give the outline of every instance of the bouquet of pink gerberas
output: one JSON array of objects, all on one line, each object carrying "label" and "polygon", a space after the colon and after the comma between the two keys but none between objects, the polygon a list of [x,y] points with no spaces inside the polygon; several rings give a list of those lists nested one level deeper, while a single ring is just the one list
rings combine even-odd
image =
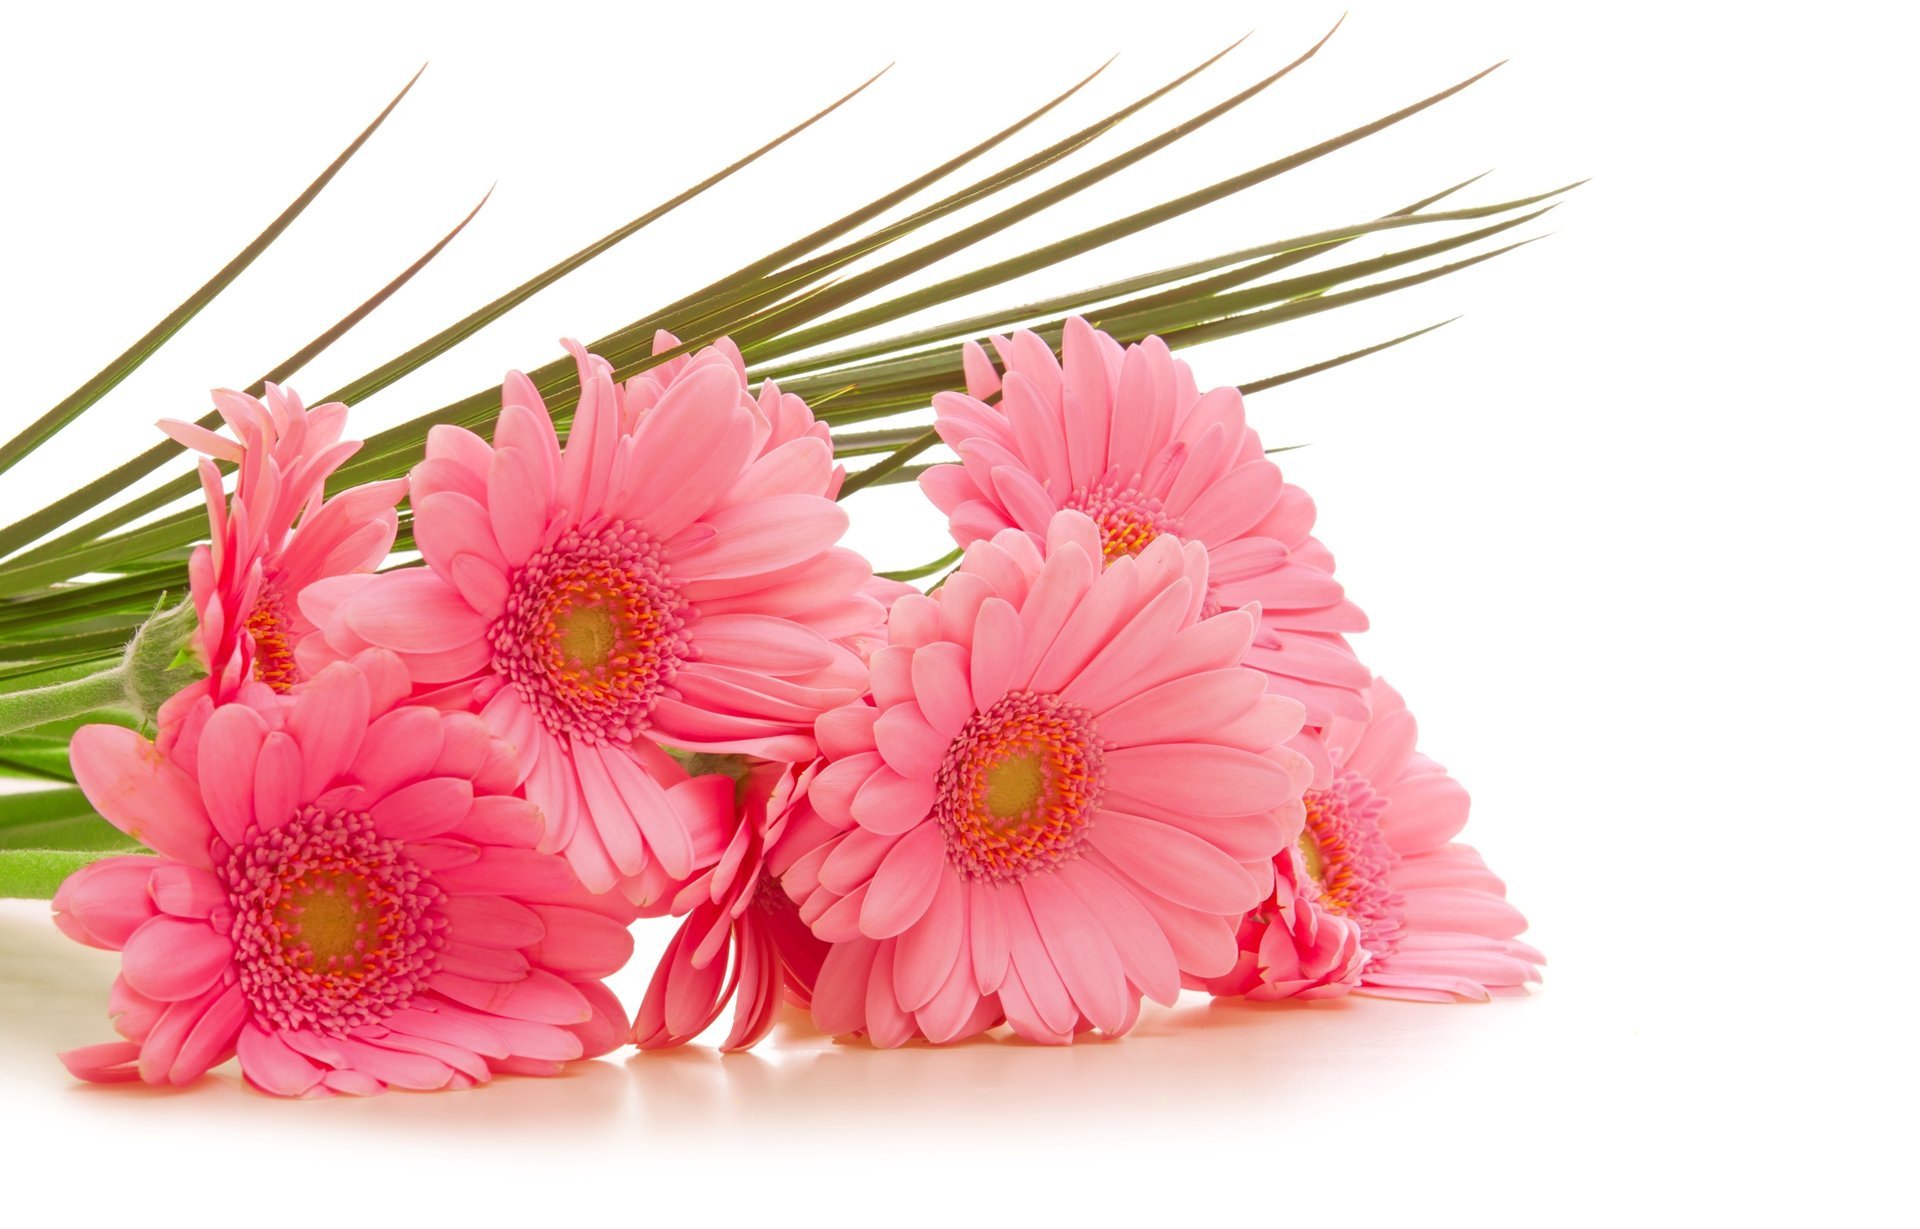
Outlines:
[{"label": "bouquet of pink gerberas", "polygon": [[[1237,387],[1205,388],[1173,348],[1373,298],[1507,251],[1430,261],[1536,217],[1542,196],[1436,211],[1441,192],[1376,218],[876,340],[843,340],[1180,215],[1415,115],[1467,81],[1349,133],[1009,260],[967,263],[971,246],[1255,96],[1318,49],[1155,138],[917,247],[922,226],[986,203],[1088,146],[1197,71],[937,200],[910,204],[1088,83],[852,215],[554,362],[359,443],[346,438],[348,409],[694,193],[684,193],[310,408],[281,381],[390,295],[447,241],[250,391],[216,391],[207,418],[161,421],[166,441],[0,534],[0,770],[44,785],[0,797],[0,891],[50,897],[62,932],[123,956],[106,1007],[121,1038],[61,1055],[81,1079],[185,1084],[232,1057],[257,1089],[305,1096],[473,1086],[500,1072],[548,1075],[585,1056],[686,1044],[731,1017],[722,1048],[753,1046],[792,1003],[821,1031],[887,1046],[954,1043],[1003,1027],[1036,1043],[1118,1035],[1184,990],[1259,1000],[1318,1000],[1354,993],[1443,1002],[1524,992],[1540,963],[1500,882],[1464,843],[1468,794],[1419,748],[1407,705],[1350,647],[1367,620],[1340,585],[1305,492],[1286,482],[1245,412],[1244,395],[1365,355],[1392,341]],[[855,491],[915,477],[952,533],[928,566],[884,575],[841,543]],[[74,420],[243,269],[373,131],[369,129],[267,233],[122,358],[0,448],[4,468]],[[624,1006],[605,984],[631,958],[636,920],[678,923],[641,1001]],[[1330,265],[1330,253],[1381,231],[1464,223],[1429,243]],[[197,473],[113,502],[183,449],[200,454]],[[950,274],[885,297],[887,286],[942,261]]]}]

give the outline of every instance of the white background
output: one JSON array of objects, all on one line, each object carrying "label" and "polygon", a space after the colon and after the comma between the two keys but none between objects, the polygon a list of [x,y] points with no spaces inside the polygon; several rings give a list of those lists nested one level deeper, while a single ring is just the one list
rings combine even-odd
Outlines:
[{"label": "white background", "polygon": [[[1901,6],[1354,2],[1351,19],[1319,58],[1226,120],[989,250],[1080,229],[1323,138],[1513,56],[1493,78],[1383,137],[1028,285],[1057,290],[1382,212],[1492,166],[1474,201],[1596,177],[1542,225],[1550,240],[1408,295],[1188,353],[1204,384],[1242,383],[1464,312],[1461,323],[1390,353],[1258,397],[1254,420],[1321,506],[1321,532],[1374,625],[1359,648],[1421,714],[1425,743],[1476,795],[1470,837],[1505,876],[1553,964],[1534,999],[1454,1009],[1369,1002],[1279,1012],[1183,1003],[1121,1042],[1053,1052],[1002,1043],[882,1054],[786,1032],[751,1056],[618,1057],[560,1081],[507,1080],[479,1093],[285,1105],[243,1091],[230,1072],[183,1094],[75,1087],[50,1052],[110,1036],[103,1009],[115,959],[60,940],[37,904],[0,908],[0,1162],[12,1224],[189,1213],[366,1224],[410,1208],[691,1225],[763,1209],[805,1220],[1020,1220],[1128,1210],[1278,1223],[1298,1216],[1538,1222],[1896,1218],[1894,1179],[1911,1164],[1913,775],[1915,420],[1910,25]],[[7,430],[54,402],[201,282],[305,184],[424,59],[433,65],[397,115],[275,249],[75,433],[0,481],[0,519],[11,520],[147,445],[153,417],[199,413],[211,384],[245,385],[408,263],[498,179],[493,202],[436,265],[293,384],[316,397],[746,151],[895,58],[899,66],[844,112],[364,407],[365,432],[555,357],[559,335],[598,336],[951,155],[1121,53],[1048,134],[1118,106],[1254,28],[1239,52],[1107,143],[1137,141],[1288,61],[1340,15],[1314,3],[835,7],[326,4],[12,10],[0,35],[0,335]],[[938,554],[939,518],[899,489],[854,500],[855,541],[888,567]]]}]

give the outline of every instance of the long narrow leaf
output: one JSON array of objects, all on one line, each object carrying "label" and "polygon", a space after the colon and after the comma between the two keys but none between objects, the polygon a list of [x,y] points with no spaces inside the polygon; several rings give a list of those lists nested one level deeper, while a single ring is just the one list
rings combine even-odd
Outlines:
[{"label": "long narrow leaf", "polygon": [[888,71],[889,65],[815,114],[698,183],[649,210],[385,364],[339,389],[326,399],[357,402],[411,372],[570,273],[761,158],[858,96]]},{"label": "long narrow leaf", "polygon": [[65,879],[80,868],[107,855],[107,852],[87,852],[60,850],[0,849],[0,898],[23,899],[51,899]]},{"label": "long narrow leaf", "polygon": [[[116,494],[183,451],[182,446],[168,439],[52,504],[0,530],[0,556],[4,556]],[[299,350],[281,362],[245,391],[260,396],[268,383],[281,383],[325,351],[396,293],[435,258],[471,223],[493,193],[491,188],[478,204],[452,229],[385,286]],[[113,515],[72,530],[47,545],[56,551],[62,544],[89,541],[110,529],[159,508],[198,487],[194,474],[117,509]],[[209,412],[197,421],[201,427],[214,428],[221,422],[217,412]]]},{"label": "long narrow leaf", "polygon": [[303,212],[387,118],[416,83],[424,66],[372,121],[320,175],[267,228],[195,292],[106,367],[0,447],[0,473],[6,472],[130,375],[240,275]]},{"label": "long narrow leaf", "polygon": [[[830,294],[811,299],[793,309],[809,320],[839,306],[851,304],[869,293],[962,250],[1120,172],[1185,137],[1249,101],[1311,59],[1335,32],[1331,31],[1288,64],[1218,104],[1104,162],[972,225],[848,280]],[[895,318],[904,312],[873,308],[819,327],[820,337],[804,332],[783,338],[783,344],[795,349],[866,327],[867,323]],[[778,313],[745,334],[743,353],[768,337],[784,334],[798,319],[793,312]],[[949,279],[940,286],[951,288],[958,279]],[[937,296],[926,302],[944,301]]]},{"label": "long narrow leaf", "polygon": [[[749,374],[779,380],[783,388],[805,396],[817,385],[868,387],[914,375],[925,360],[950,358],[949,351],[961,341],[1012,328],[1024,319],[1059,315],[1063,311],[1108,315],[1201,300],[1207,295],[1262,276],[1332,250],[1354,238],[1399,228],[1481,219],[1524,208],[1571,190],[1574,184],[1548,192],[1477,207],[1422,214],[1399,212],[1375,220],[1280,240],[1173,267],[1126,281],[1055,297],[1006,312],[981,315],[873,344],[809,358]],[[1217,280],[1194,282],[1185,279],[1227,267],[1232,271]],[[1152,292],[1096,308],[1107,299],[1141,290]],[[914,346],[914,352],[876,362],[880,356]],[[857,368],[848,363],[865,359]]]},{"label": "long narrow leaf", "polygon": [[[780,337],[783,349],[800,350],[996,285],[1093,249],[1224,198],[1243,189],[1306,164],[1392,126],[1464,90],[1499,67],[1498,63],[1437,93],[1372,122],[1282,158],[1156,206],[1014,257],[962,274],[804,330]],[[1256,85],[1257,91],[1311,57],[1317,46],[1274,76]],[[1196,126],[1251,94],[1239,96],[1190,124]],[[1078,180],[1099,173],[1100,167],[1054,190],[1084,187]],[[1150,141],[1139,149],[1150,151],[1160,146]],[[743,351],[753,351],[752,345],[743,345]],[[996,219],[978,224],[984,228]]]},{"label": "long narrow leaf", "polygon": [[[937,346],[943,350],[959,342],[1018,327],[1023,322],[1055,315],[1114,298],[1166,287],[1215,270],[1253,260],[1281,248],[1266,244],[1164,268],[1093,287],[923,328],[874,342],[749,369],[750,379],[773,378],[797,392],[810,374],[825,370],[828,374],[810,376],[817,381],[831,381],[833,369],[922,347]],[[1412,215],[1484,178],[1484,172],[1383,216],[1388,218]],[[1337,245],[1329,244],[1305,256],[1321,253]],[[814,394],[809,403],[825,401],[820,394]]]},{"label": "long narrow leaf", "polygon": [[1293,382],[1306,377],[1333,369],[1397,346],[1442,328],[1461,318],[1456,316],[1376,344],[1329,359],[1240,385],[1239,390],[1244,395],[1249,395]]},{"label": "long narrow leaf", "polygon": [[[323,400],[356,402],[402,378],[646,226],[762,157],[857,96],[888,70],[884,69],[812,116],[690,188],[632,220],[396,357],[335,391]],[[69,533],[58,540],[61,547],[93,539],[188,494],[195,488],[195,478],[188,474]],[[38,562],[40,554],[23,562]]]}]

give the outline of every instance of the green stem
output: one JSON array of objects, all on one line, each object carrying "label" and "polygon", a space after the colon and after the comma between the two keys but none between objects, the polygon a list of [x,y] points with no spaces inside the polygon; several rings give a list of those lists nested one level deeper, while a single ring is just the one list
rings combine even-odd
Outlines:
[{"label": "green stem", "polygon": [[117,665],[95,674],[71,681],[0,695],[0,736],[105,709],[129,709],[128,676],[125,665]]}]

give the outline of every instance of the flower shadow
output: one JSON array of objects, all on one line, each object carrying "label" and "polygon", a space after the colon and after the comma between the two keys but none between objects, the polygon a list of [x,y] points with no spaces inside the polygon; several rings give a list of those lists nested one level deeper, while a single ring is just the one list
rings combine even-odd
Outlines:
[{"label": "flower shadow", "polygon": [[[1091,1037],[1065,1048],[1031,1044],[1000,1033],[951,1046],[910,1045],[890,1052],[822,1037],[797,1013],[787,1012],[776,1034],[754,1052],[726,1055],[701,1046],[632,1056],[624,1065],[638,1092],[636,1115],[656,1129],[781,1139],[816,1130],[886,1135],[936,1117],[947,1126],[1005,1129],[1009,1106],[1018,1106],[1024,1123],[1034,1128],[1082,1129],[1152,1111],[1165,1123],[1204,1123],[1253,1099],[1270,1110],[1323,1093],[1329,1083],[1379,1070],[1388,1017],[1405,1004],[1341,1002],[1306,1006],[1215,1003],[1195,996],[1169,1008],[1147,1007],[1135,1032],[1117,1040]],[[1386,1028],[1354,1027],[1374,1017]]]},{"label": "flower shadow", "polygon": [[54,1056],[59,1049],[113,1037],[104,1008],[119,956],[79,947],[57,933],[36,901],[0,903],[0,1063],[11,1085],[51,1097],[99,1130],[222,1129],[245,1135],[294,1125],[329,1136],[435,1137],[455,1141],[535,1141],[591,1148],[644,1146],[660,1154],[683,1155],[711,1149],[719,1138],[786,1152],[822,1139],[861,1140],[880,1147],[928,1143],[937,1134],[1006,1132],[1012,1113],[1022,1132],[1066,1132],[1092,1138],[1144,1118],[1161,1131],[1216,1132],[1257,1105],[1261,1114],[1312,1113],[1361,1084],[1428,1079],[1440,1056],[1465,1057],[1479,1044],[1499,1044],[1488,1010],[1353,999],[1308,1005],[1216,1002],[1191,994],[1169,1009],[1148,1005],[1133,1033],[1117,1040],[1090,1036],[1065,1049],[1030,1044],[1000,1032],[948,1047],[913,1044],[891,1052],[822,1036],[799,1011],[786,1010],[774,1035],[753,1052],[725,1055],[700,1044],[660,1053],[618,1053],[547,1079],[504,1076],[472,1092],[343,1097],[291,1105],[248,1089],[231,1063],[187,1090],[73,1082]]}]

